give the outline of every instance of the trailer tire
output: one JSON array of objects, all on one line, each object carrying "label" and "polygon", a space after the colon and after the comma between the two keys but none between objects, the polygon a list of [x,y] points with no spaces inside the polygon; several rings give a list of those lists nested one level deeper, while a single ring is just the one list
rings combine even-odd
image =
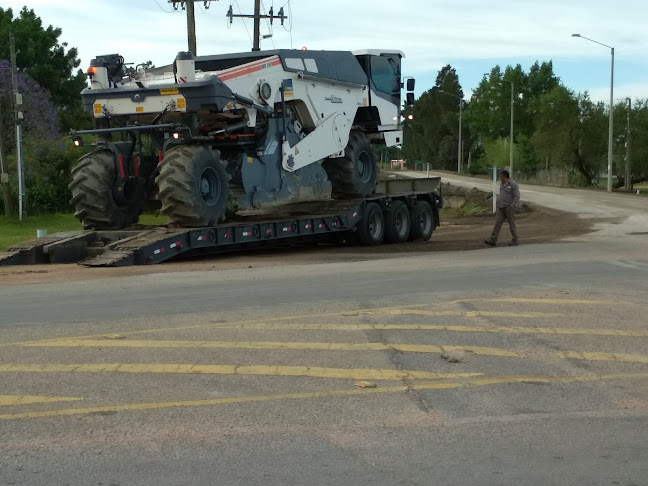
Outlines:
[{"label": "trailer tire", "polygon": [[77,164],[71,171],[72,181],[68,186],[72,194],[70,204],[75,208],[75,215],[81,222],[85,229],[108,230],[116,230],[125,228],[138,222],[142,209],[141,201],[137,192],[133,192],[132,204],[118,204],[113,195],[113,187],[117,174],[114,155],[110,150],[103,149],[95,151],[80,158]]},{"label": "trailer tire", "polygon": [[334,198],[367,197],[375,193],[378,174],[378,166],[371,142],[365,134],[360,132],[351,132],[348,144],[345,150],[345,157],[343,158],[325,160],[323,165],[332,184],[332,194]]},{"label": "trailer tire", "polygon": [[435,216],[431,205],[426,201],[419,201],[410,211],[411,220],[410,241],[419,240],[428,241],[431,237],[435,227]]},{"label": "trailer tire", "polygon": [[379,204],[370,201],[365,208],[364,216],[357,225],[357,230],[355,234],[356,240],[360,245],[369,246],[375,246],[379,245],[383,242],[385,234],[385,217],[382,209]]},{"label": "trailer tire", "polygon": [[162,205],[161,211],[166,214],[174,225],[181,226],[196,227],[213,226],[219,223],[224,217],[228,206],[229,191],[228,183],[230,179],[226,172],[218,150],[212,150],[209,146],[187,145],[175,146],[167,151],[160,165],[159,175],[155,179],[159,191],[157,197]]},{"label": "trailer tire", "polygon": [[387,212],[385,226],[385,240],[389,243],[403,243],[409,240],[410,235],[411,221],[409,209],[403,201],[397,200],[392,201],[391,210]]}]

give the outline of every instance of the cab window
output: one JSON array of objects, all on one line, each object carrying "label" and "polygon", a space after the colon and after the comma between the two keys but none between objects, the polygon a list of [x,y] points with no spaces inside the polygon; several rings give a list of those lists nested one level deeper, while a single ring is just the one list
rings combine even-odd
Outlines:
[{"label": "cab window", "polygon": [[376,90],[386,93],[392,94],[398,90],[398,83],[399,83],[396,65],[392,58],[382,56],[371,56],[371,76]]}]

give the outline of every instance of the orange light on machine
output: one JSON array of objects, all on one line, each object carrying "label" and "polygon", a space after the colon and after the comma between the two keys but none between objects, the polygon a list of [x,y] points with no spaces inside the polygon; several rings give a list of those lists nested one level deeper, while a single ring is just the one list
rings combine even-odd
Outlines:
[{"label": "orange light on machine", "polygon": [[95,75],[97,71],[97,69],[95,66],[91,66],[87,68],[86,74],[91,77]]},{"label": "orange light on machine", "polygon": [[303,51],[307,51],[308,50],[306,46],[303,46],[301,50]]}]

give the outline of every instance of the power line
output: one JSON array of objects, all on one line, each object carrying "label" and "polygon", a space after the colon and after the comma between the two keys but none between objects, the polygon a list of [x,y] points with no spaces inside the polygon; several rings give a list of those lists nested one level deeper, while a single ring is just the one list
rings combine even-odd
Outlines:
[{"label": "power line", "polygon": [[155,3],[164,13],[171,14],[173,13],[173,10],[166,10],[159,4],[157,0],[153,0]]},{"label": "power line", "polygon": [[[251,42],[253,43],[252,36],[251,36],[244,19],[243,18],[243,23],[246,31]],[[235,3],[236,5],[240,15],[242,16],[242,12],[237,0],[235,0]],[[231,22],[231,17],[230,19],[230,24]]]},{"label": "power line", "polygon": [[254,5],[254,14],[243,14],[241,11],[237,0],[236,4],[239,10],[239,14],[234,14],[231,5],[227,15],[231,23],[234,18],[249,18],[254,19],[254,24],[253,51],[260,51],[260,41],[261,39],[260,30],[261,19],[269,19],[271,26],[276,18],[281,21],[282,25],[284,25],[284,21],[288,18],[284,14],[284,8],[280,9],[277,15],[275,15],[273,9],[271,8],[268,14],[261,14],[261,0],[255,0]]}]

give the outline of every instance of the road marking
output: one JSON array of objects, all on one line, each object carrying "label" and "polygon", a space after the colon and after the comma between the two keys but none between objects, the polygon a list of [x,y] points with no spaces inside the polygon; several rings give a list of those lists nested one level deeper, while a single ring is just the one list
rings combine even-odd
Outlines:
[{"label": "road marking", "polygon": [[[582,335],[633,337],[648,337],[648,330],[597,329],[587,328],[552,328],[544,327],[472,326],[450,325],[404,324],[302,324],[280,323],[260,323],[241,326],[233,324],[221,324],[216,329],[255,329],[266,330],[270,329],[283,330],[318,330],[331,331],[335,330],[344,331],[387,330],[420,330],[479,333],[530,334]],[[23,346],[39,346],[42,342],[34,342]],[[45,342],[61,342],[53,340]]]},{"label": "road marking", "polygon": [[0,395],[0,406],[6,406],[21,405],[41,403],[47,403],[67,401],[77,401],[82,400],[81,398],[65,397],[32,396],[30,395]]},{"label": "road marking", "polygon": [[528,312],[491,311],[470,311],[466,312],[454,311],[432,311],[402,309],[385,311],[383,312],[393,315],[413,315],[436,316],[449,316],[472,317],[504,317],[527,318],[549,318],[562,317],[564,314],[556,313]]},{"label": "road marking", "polygon": [[[399,309],[427,307],[427,304],[414,304],[402,306],[342,311],[310,314],[259,319],[229,323],[230,325],[241,326],[252,324],[285,321],[321,317],[331,317],[335,316],[346,317],[354,317],[362,315],[367,315]],[[200,324],[188,326],[183,326],[147,329],[134,331],[128,331],[129,335],[136,334],[154,333],[183,330],[219,327],[220,323],[210,323],[208,324]],[[64,337],[53,338],[41,340],[7,343],[0,343],[0,347],[15,346],[19,346],[34,343],[40,343],[54,340],[71,339],[99,338],[104,337],[107,333],[98,334]]]},{"label": "road marking", "polygon": [[648,380],[648,373],[641,374],[621,374],[590,376],[522,376],[483,377],[459,382],[436,382],[412,384],[411,386],[403,386],[354,389],[255,396],[237,397],[202,400],[129,404],[30,412],[0,414],[0,420],[11,420],[33,418],[56,417],[85,414],[128,411],[134,411],[215,405],[242,404],[286,400],[309,399],[372,395],[383,393],[395,393],[416,390],[452,389],[505,384],[528,383],[572,383],[623,380]]},{"label": "road marking", "polygon": [[481,373],[453,373],[449,374],[420,371],[405,371],[389,369],[354,369],[296,366],[246,366],[224,365],[182,364],[129,364],[108,363],[104,364],[0,364],[0,373],[31,372],[45,373],[54,372],[85,373],[102,373],[106,372],[129,373],[162,373],[185,374],[213,374],[279,376],[292,376],[326,378],[371,380],[433,379],[460,378],[474,376],[481,376]]},{"label": "road marking", "polygon": [[473,346],[450,346],[428,345],[366,343],[320,342],[239,342],[217,341],[171,341],[125,340],[116,341],[110,340],[64,340],[60,341],[50,342],[37,345],[31,344],[26,346],[33,347],[67,347],[138,348],[214,348],[237,349],[272,349],[305,350],[350,351],[395,351],[426,353],[444,353],[450,351],[462,350],[482,355],[516,357],[524,357],[523,353],[511,350]]},{"label": "road marking", "polygon": [[[648,363],[648,355],[602,352],[562,351],[547,353],[532,351],[527,352],[503,348],[473,346],[406,344],[324,342],[255,342],[215,341],[168,341],[126,340],[62,340],[36,344],[24,345],[28,347],[90,347],[113,348],[212,348],[235,349],[274,349],[297,350],[352,351],[393,351],[441,354],[453,351],[463,351],[483,356],[529,358],[551,358],[574,359],[590,361],[602,361]],[[329,370],[330,368],[297,367],[297,369],[316,369]],[[274,367],[259,367],[271,369],[280,368],[292,369],[294,367]],[[19,365],[0,365],[0,372],[5,370],[3,366],[21,366]],[[146,366],[153,367],[158,365],[124,365],[125,366]],[[180,366],[185,367],[194,365],[159,365],[160,366]],[[68,365],[72,366],[104,366],[102,365]],[[337,369],[340,374],[347,370]],[[42,365],[46,366],[59,366],[57,365]],[[223,369],[229,369],[226,365]]]},{"label": "road marking", "polygon": [[592,300],[570,299],[546,299],[524,298],[478,298],[474,299],[462,299],[448,302],[448,304],[454,304],[476,302],[490,302],[513,303],[533,303],[559,305],[591,305],[604,304],[608,305],[613,304],[619,304],[619,301]]}]

